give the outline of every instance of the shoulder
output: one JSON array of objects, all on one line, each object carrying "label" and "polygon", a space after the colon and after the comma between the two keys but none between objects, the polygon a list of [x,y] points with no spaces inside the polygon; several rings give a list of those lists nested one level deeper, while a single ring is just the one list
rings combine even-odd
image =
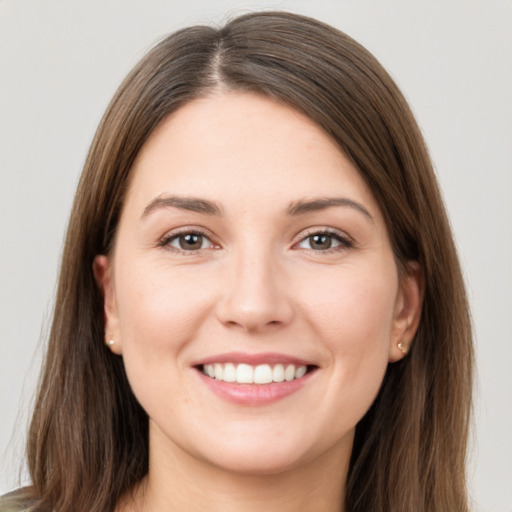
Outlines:
[{"label": "shoulder", "polygon": [[0,512],[30,512],[34,510],[33,505],[35,500],[31,496],[32,494],[30,488],[25,487],[9,493],[0,497]]}]

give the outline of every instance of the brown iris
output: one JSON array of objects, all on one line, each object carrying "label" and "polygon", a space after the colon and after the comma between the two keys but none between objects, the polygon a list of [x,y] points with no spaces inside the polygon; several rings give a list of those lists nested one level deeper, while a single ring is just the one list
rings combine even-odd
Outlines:
[{"label": "brown iris", "polygon": [[197,250],[201,249],[203,242],[203,235],[195,233],[188,233],[179,236],[179,245],[181,249],[186,250]]},{"label": "brown iris", "polygon": [[324,234],[317,234],[309,237],[310,243],[311,248],[315,250],[325,250],[331,248],[332,244],[332,236]]}]

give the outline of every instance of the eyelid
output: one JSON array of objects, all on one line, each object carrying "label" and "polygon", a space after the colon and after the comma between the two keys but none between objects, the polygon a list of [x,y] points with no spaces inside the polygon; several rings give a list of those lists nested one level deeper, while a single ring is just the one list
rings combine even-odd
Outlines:
[{"label": "eyelid", "polygon": [[193,255],[206,249],[186,250],[184,250],[171,246],[170,242],[178,238],[179,236],[187,234],[193,234],[200,235],[209,240],[211,245],[207,249],[216,249],[221,246],[217,243],[216,243],[212,234],[207,230],[198,226],[183,226],[166,232],[158,241],[157,246],[179,254]]},{"label": "eyelid", "polygon": [[[302,231],[296,236],[291,248],[299,250],[298,245],[309,237],[316,235],[324,235],[331,236],[339,242],[339,245],[325,250],[311,249],[303,249],[312,252],[320,253],[339,252],[350,248],[355,245],[353,238],[345,232],[334,228],[323,226],[315,226]],[[168,250],[177,253],[192,255],[205,250],[205,249],[188,250],[183,250],[170,245],[170,242],[185,234],[195,234],[200,235],[207,239],[210,243],[210,247],[206,249],[219,249],[220,245],[209,231],[199,226],[183,226],[166,232],[158,241],[157,246]]]},{"label": "eyelid", "polygon": [[345,232],[337,229],[323,226],[317,226],[305,230],[298,234],[292,246],[292,249],[296,249],[299,244],[308,238],[315,235],[326,235],[334,238],[341,243],[338,246],[323,250],[309,249],[305,249],[313,252],[320,253],[339,252],[355,246],[355,242],[352,237]]}]

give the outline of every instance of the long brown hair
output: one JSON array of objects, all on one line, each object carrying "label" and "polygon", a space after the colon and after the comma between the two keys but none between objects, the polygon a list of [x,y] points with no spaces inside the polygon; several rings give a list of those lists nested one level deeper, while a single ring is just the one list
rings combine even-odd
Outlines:
[{"label": "long brown hair", "polygon": [[371,54],[345,34],[313,19],[287,13],[263,12],[238,17],[219,29],[201,26],[181,30],[162,41],[135,67],[119,88],[101,122],[87,158],[75,200],[66,239],[52,329],[28,441],[28,458],[36,510],[70,512],[79,509],[94,512],[112,511],[120,496],[144,476],[148,469],[148,418],[130,391],[121,359],[104,347],[103,302],[93,277],[93,257],[111,250],[134,158],[154,129],[169,114],[191,100],[219,88],[263,94],[303,112],[329,134],[356,166],[375,196],[384,215],[399,269],[412,260],[420,262],[425,281],[424,304],[419,328],[407,358],[389,366],[377,399],[358,425],[347,484],[346,507],[349,512],[467,511],[465,460],[470,408],[473,358],[471,328],[464,286],[450,228],[426,148],[410,109],[394,82]]}]

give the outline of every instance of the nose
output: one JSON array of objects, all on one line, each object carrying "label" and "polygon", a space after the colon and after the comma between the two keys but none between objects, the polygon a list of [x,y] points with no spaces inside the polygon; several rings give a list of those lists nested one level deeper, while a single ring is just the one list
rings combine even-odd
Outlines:
[{"label": "nose", "polygon": [[266,332],[289,324],[293,316],[293,306],[287,283],[286,269],[274,258],[270,254],[263,251],[247,251],[234,256],[230,263],[222,298],[217,304],[217,316],[220,322],[229,327],[238,328],[251,333]]}]

